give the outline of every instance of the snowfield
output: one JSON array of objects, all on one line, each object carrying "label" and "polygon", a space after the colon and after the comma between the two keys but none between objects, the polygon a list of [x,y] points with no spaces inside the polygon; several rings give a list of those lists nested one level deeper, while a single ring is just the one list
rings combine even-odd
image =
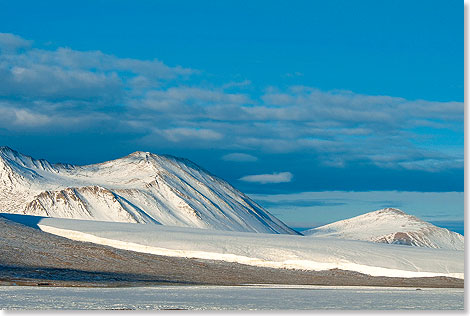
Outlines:
[{"label": "snowfield", "polygon": [[309,236],[370,241],[381,243],[406,245],[422,247],[450,249],[455,250],[464,250],[464,236],[421,220],[414,216],[407,214],[401,210],[392,208],[386,208],[344,220],[302,232],[304,235]]},{"label": "snowfield", "polygon": [[330,238],[314,237],[221,231],[167,226],[66,219],[3,214],[8,219],[32,226],[37,226],[44,231],[74,240],[90,242],[127,250],[169,256],[222,260],[263,267],[303,269],[315,271],[333,269],[349,270],[376,276],[403,277],[419,277],[442,276],[464,279],[464,252],[460,251],[378,243]]}]

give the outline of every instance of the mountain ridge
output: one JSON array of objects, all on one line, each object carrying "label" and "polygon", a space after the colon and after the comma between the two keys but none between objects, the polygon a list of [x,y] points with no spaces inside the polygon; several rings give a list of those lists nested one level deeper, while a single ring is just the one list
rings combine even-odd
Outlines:
[{"label": "mountain ridge", "polygon": [[100,163],[81,166],[61,163],[53,164],[44,159],[37,159],[20,153],[4,145],[0,150],[0,209],[5,212],[58,217],[146,223],[228,230],[276,233],[298,234],[234,187],[187,159],[168,155],[157,155],[149,152],[137,151],[124,157]]}]

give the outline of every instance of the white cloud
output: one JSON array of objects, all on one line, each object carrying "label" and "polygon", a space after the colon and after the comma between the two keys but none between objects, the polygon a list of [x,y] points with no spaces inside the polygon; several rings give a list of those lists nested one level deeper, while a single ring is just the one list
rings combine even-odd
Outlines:
[{"label": "white cloud", "polygon": [[49,123],[50,122],[50,118],[44,115],[37,113],[33,113],[27,110],[21,109],[17,109],[19,110],[15,110],[16,121],[15,122],[16,125],[25,125],[29,126],[44,125]]},{"label": "white cloud", "polygon": [[173,142],[180,142],[186,140],[192,140],[197,139],[201,140],[210,141],[218,140],[223,138],[223,134],[207,129],[180,128],[171,128],[173,129],[168,129],[161,131],[165,137],[169,140]]},{"label": "white cloud", "polygon": [[290,182],[293,178],[293,174],[289,172],[280,172],[278,173],[269,174],[249,175],[245,176],[239,179],[239,180],[247,182],[253,182],[262,184],[275,183],[281,183]]},{"label": "white cloud", "polygon": [[413,161],[408,161],[398,162],[399,166],[409,170],[417,170],[433,172],[437,172],[442,171],[448,169],[458,168],[464,164],[464,159],[434,159],[425,159]]},{"label": "white cloud", "polygon": [[[33,130],[39,133],[46,131],[59,130],[62,132],[80,131],[98,126],[102,129],[108,126],[122,127],[122,123],[115,121],[114,117],[106,113],[89,111],[86,108],[80,111],[74,110],[74,115],[70,115],[68,107],[76,107],[75,101],[54,102],[34,101],[2,100],[0,97],[0,128],[12,131],[15,133],[28,131],[28,133]],[[88,102],[80,102],[84,107],[88,106]]]},{"label": "white cloud", "polygon": [[0,33],[0,50],[7,53],[11,53],[17,50],[17,49],[30,47],[32,43],[32,41],[26,40],[14,34],[8,33]]},{"label": "white cloud", "polygon": [[231,82],[227,83],[222,86],[223,89],[228,89],[236,87],[245,87],[251,85],[252,82],[249,80],[243,80],[245,81],[237,82]]},{"label": "white cloud", "polygon": [[258,158],[254,156],[248,154],[242,153],[233,153],[222,156],[222,159],[227,161],[244,162],[253,162],[258,160]]},{"label": "white cloud", "polygon": [[165,90],[153,90],[148,92],[144,100],[144,105],[151,109],[163,109],[161,108],[171,109],[174,111],[173,107],[185,107],[191,115],[198,111],[202,114],[206,113],[205,109],[210,106],[215,104],[228,105],[235,105],[239,106],[245,103],[249,102],[249,98],[243,94],[233,93],[226,93],[221,90],[210,88],[191,87],[183,86],[176,87],[171,87]]},{"label": "white cloud", "polygon": [[[174,80],[180,77],[185,77],[198,72],[191,69],[178,66],[170,67],[158,60],[142,60],[118,57],[98,51],[78,51],[68,48],[60,48],[53,50],[30,48],[30,42],[15,35],[0,33],[0,46],[1,50],[0,59],[0,95],[18,98],[67,99],[89,99],[93,98],[108,99],[114,105],[128,93],[131,87],[156,87],[160,81]],[[18,52],[17,48],[26,48]]]},{"label": "white cloud", "polygon": [[2,82],[0,89],[0,95],[8,96],[32,98],[59,99],[81,99],[104,98],[114,99],[122,94],[122,83],[119,77],[113,73],[96,73],[84,70],[73,70],[52,66],[33,64],[34,65],[14,66],[9,69],[0,69],[0,79]]},{"label": "white cloud", "polygon": [[265,105],[250,109],[252,114],[263,119],[290,120],[305,121],[303,120],[320,121],[330,120],[346,126],[356,124],[360,122],[380,128],[375,124],[384,124],[382,128],[396,128],[409,123],[410,118],[435,119],[445,119],[463,121],[463,102],[435,102],[420,100],[407,100],[399,97],[381,96],[373,96],[358,94],[347,91],[322,91],[314,88],[299,86],[295,86],[285,91],[281,91],[271,88],[262,96]]},{"label": "white cloud", "polygon": [[[250,81],[222,83],[218,86],[207,82],[208,77],[193,76],[190,82],[185,79],[199,71],[178,66],[171,67],[156,59],[146,60],[123,58],[97,51],[78,51],[70,48],[42,49],[31,47],[31,42],[13,34],[0,33],[0,101],[9,101],[3,108],[4,117],[1,128],[33,127],[31,115],[38,116],[36,127],[56,126],[62,117],[82,123],[84,132],[89,126],[110,119],[116,129],[124,126],[132,133],[138,133],[148,142],[170,143],[174,146],[207,148],[211,141],[217,149],[236,152],[295,153],[314,155],[317,162],[330,166],[345,167],[351,162],[373,163],[381,167],[433,171],[463,166],[463,151],[437,146],[439,137],[445,137],[452,142],[448,147],[463,148],[463,144],[458,143],[463,137],[448,138],[450,130],[455,136],[463,132],[463,102],[436,102],[385,96],[371,96],[340,90],[326,91],[304,86],[293,86],[283,90],[273,87],[268,88],[261,97],[241,91]],[[232,160],[254,159],[237,155],[223,158]],[[415,131],[420,126],[424,131]]]},{"label": "white cloud", "polygon": [[198,72],[196,70],[180,67],[182,66],[171,67],[156,59],[150,60],[143,60],[127,58],[122,58],[99,51],[79,51],[68,48],[61,47],[56,50],[33,49],[21,55],[17,56],[17,60],[24,62],[30,62],[48,65],[55,65],[65,67],[69,69],[93,69],[101,71],[126,71],[137,75],[141,75],[150,78],[174,79],[178,76],[184,76],[193,74]]},{"label": "white cloud", "polygon": [[51,119],[46,115],[29,110],[24,108],[20,108],[14,107],[7,103],[0,102],[0,126],[4,127],[8,127],[19,128],[17,127],[30,128],[39,127],[47,125],[51,123]]}]

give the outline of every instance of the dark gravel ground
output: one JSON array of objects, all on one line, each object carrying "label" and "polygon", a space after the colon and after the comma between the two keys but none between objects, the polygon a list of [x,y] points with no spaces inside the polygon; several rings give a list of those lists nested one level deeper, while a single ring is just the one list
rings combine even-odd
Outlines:
[{"label": "dark gravel ground", "polygon": [[263,268],[221,261],[159,256],[122,250],[100,245],[75,241],[43,232],[8,220],[0,216],[0,285],[70,286],[116,287],[129,286],[143,286],[168,284],[193,285],[197,284],[218,285],[263,284],[297,284],[344,286],[375,286],[457,288],[463,288],[464,280],[443,277],[423,278],[403,278],[373,277],[355,272],[339,270],[315,271]]}]

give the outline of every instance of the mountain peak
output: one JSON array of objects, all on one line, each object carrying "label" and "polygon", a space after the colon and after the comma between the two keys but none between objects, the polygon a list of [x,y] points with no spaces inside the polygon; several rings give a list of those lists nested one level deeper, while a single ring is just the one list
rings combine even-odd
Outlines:
[{"label": "mountain peak", "polygon": [[17,161],[22,161],[24,157],[32,159],[31,157],[27,156],[26,156],[11,148],[7,146],[1,146],[0,149],[0,159]]},{"label": "mountain peak", "polygon": [[140,151],[136,151],[132,153],[127,156],[138,157],[145,157],[150,155],[154,155],[153,154],[149,152]]},{"label": "mountain peak", "polygon": [[136,151],[120,159],[128,159],[141,161],[142,160],[148,161],[149,160],[156,160],[154,159],[161,156],[150,152],[144,151]]},{"label": "mountain peak", "polygon": [[330,237],[346,239],[370,241],[384,243],[408,245],[435,248],[442,248],[458,250],[462,250],[464,246],[464,237],[457,233],[436,226],[428,222],[422,220],[399,209],[393,208],[385,208],[357,216],[312,229],[304,232],[305,235],[320,237]]},{"label": "mountain peak", "polygon": [[[143,151],[136,151],[125,157],[96,164],[80,166],[57,164],[52,165],[45,160],[38,160],[19,153],[7,147],[1,147],[0,156],[5,162],[3,177],[0,168],[0,209],[7,212],[46,216],[142,223],[158,223],[164,225],[194,227],[212,229],[252,232],[298,234],[225,181],[212,175],[188,160],[167,155],[158,155]],[[11,173],[18,177],[10,177]]]},{"label": "mountain peak", "polygon": [[9,148],[11,147],[5,146],[0,146],[0,151],[13,151],[13,149]]},{"label": "mountain peak", "polygon": [[388,208],[381,209],[374,212],[381,213],[388,213],[400,215],[409,215],[400,209],[388,207]]},{"label": "mountain peak", "polygon": [[4,155],[5,154],[11,154],[15,155],[15,156],[19,154],[18,152],[11,148],[7,146],[0,146],[0,154]]}]

